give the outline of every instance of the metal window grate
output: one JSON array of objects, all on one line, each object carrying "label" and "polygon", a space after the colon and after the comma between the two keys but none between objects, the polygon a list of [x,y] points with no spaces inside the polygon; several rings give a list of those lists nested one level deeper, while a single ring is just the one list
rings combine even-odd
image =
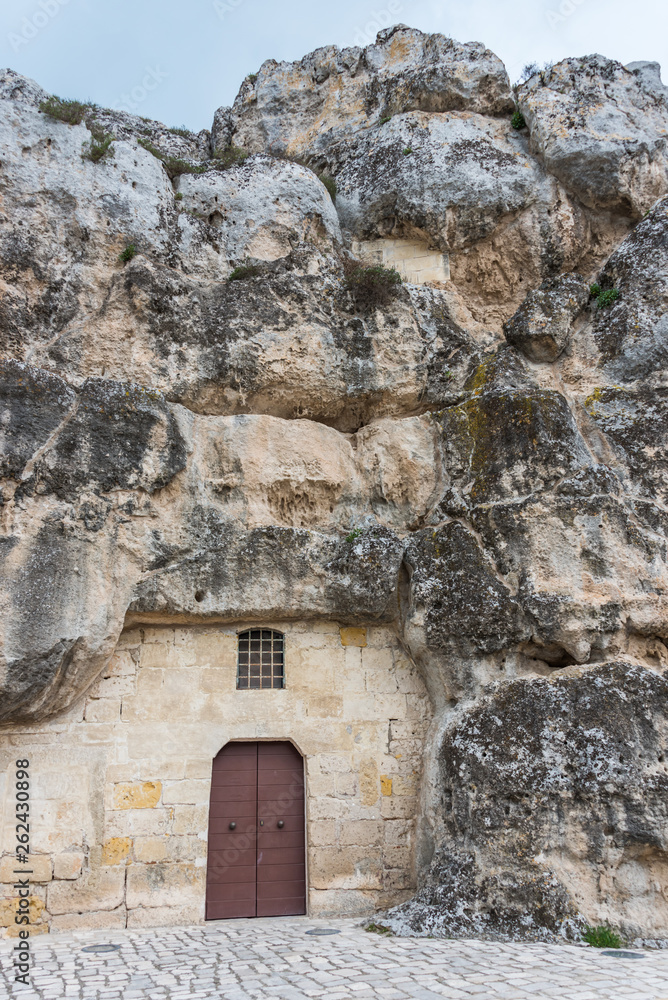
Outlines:
[{"label": "metal window grate", "polygon": [[250,629],[238,634],[238,654],[237,689],[284,688],[284,636],[281,632],[265,629]]}]

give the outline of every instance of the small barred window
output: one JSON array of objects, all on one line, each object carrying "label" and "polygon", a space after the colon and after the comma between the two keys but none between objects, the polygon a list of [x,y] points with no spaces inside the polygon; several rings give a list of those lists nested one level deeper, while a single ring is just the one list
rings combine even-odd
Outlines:
[{"label": "small barred window", "polygon": [[237,689],[284,688],[284,636],[281,632],[265,629],[250,629],[238,634],[238,658]]}]

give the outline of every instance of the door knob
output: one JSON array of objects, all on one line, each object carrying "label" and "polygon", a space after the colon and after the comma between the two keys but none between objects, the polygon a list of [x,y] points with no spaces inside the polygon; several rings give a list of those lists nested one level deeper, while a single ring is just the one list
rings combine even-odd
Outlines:
[{"label": "door knob", "polygon": [[284,826],[284,821],[282,820],[278,820],[277,824],[278,828],[283,828]]},{"label": "door knob", "polygon": [[233,821],[229,823],[229,829],[232,830],[236,829],[236,822]]}]

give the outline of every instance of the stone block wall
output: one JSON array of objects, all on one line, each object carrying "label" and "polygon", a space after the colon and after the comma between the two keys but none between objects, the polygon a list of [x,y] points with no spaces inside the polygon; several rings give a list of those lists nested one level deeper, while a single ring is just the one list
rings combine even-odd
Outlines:
[{"label": "stone block wall", "polygon": [[32,776],[32,931],[95,927],[135,927],[197,922],[204,918],[209,796],[212,758],[230,740],[290,739],[304,755],[306,770],[307,874],[311,915],[364,915],[406,899],[415,887],[414,838],[423,744],[432,709],[421,679],[388,627],[346,628],[334,623],[303,624],[268,622],[262,625],[285,632],[286,686],[283,690],[236,690],[236,632],[247,626],[179,627],[140,627],[124,632],[107,670],[76,706],[54,720],[29,727],[8,727],[0,733],[2,828],[0,927],[11,936],[18,901],[13,892],[13,772],[15,758],[30,758]]},{"label": "stone block wall", "polygon": [[450,280],[449,256],[419,240],[384,238],[370,241],[352,241],[352,252],[367,264],[380,265],[395,269],[405,281],[415,284],[445,283]]}]

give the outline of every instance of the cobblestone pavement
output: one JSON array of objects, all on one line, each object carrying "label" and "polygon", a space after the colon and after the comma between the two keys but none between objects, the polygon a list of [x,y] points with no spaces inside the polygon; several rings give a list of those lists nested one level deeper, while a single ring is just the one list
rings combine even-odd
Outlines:
[{"label": "cobblestone pavement", "polygon": [[[351,921],[312,921],[305,918],[218,921],[204,926],[141,931],[82,932],[32,938],[34,964],[31,987],[13,983],[12,940],[0,941],[0,1000],[11,997],[128,1000],[135,998],[246,1000],[321,998],[328,1000],[409,1000],[445,998],[452,1000],[520,1000],[546,998],[565,1000],[668,1000],[668,952],[646,952],[642,961],[608,956],[597,950],[568,945],[554,946],[385,937],[363,931]],[[85,953],[82,947],[98,943],[120,944],[120,950],[105,954]],[[305,931],[326,926],[341,932],[330,936],[310,936]]]}]

